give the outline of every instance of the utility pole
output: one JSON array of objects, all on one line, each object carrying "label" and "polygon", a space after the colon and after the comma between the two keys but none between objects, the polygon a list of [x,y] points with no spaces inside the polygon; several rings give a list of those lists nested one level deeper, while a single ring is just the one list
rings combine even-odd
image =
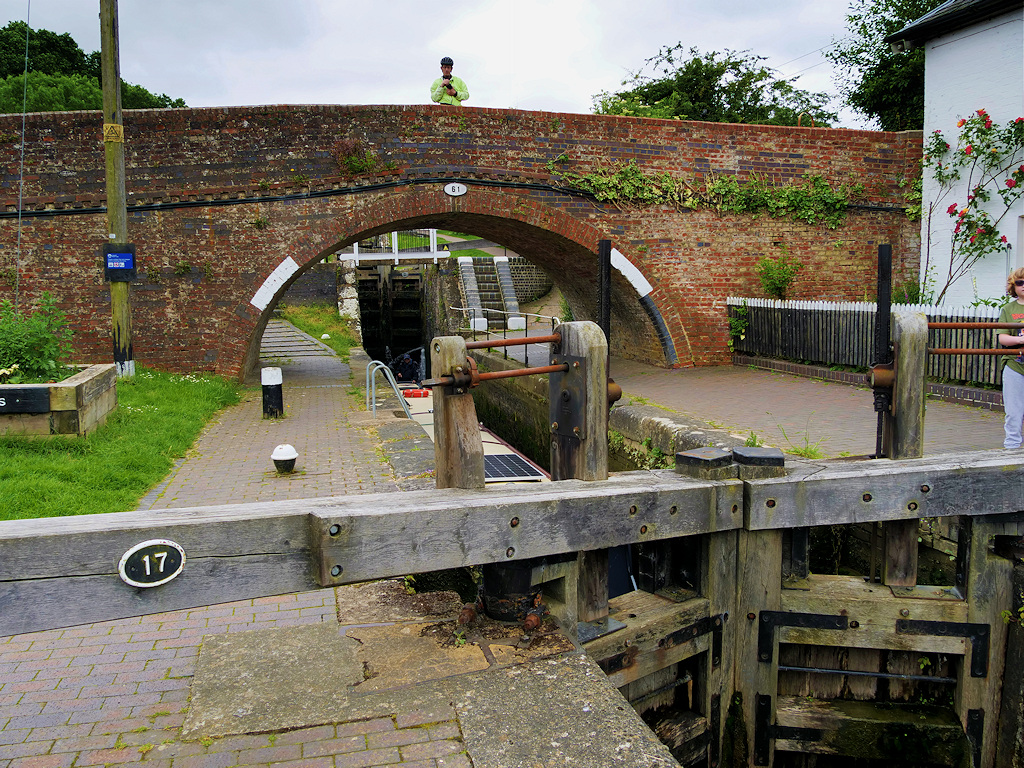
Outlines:
[{"label": "utility pole", "polygon": [[[103,101],[103,133],[105,154],[108,239],[111,244],[128,244],[125,183],[124,138],[122,118],[119,65],[117,0],[100,0],[101,50],[101,62]],[[127,279],[113,279],[110,283],[112,322],[113,355],[118,377],[133,377],[135,371],[132,342],[130,283]],[[131,268],[134,273],[134,255]]]}]

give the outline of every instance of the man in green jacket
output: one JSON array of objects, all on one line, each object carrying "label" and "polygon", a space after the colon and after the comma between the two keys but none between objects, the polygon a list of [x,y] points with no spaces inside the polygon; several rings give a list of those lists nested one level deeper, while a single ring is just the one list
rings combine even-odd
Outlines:
[{"label": "man in green jacket", "polygon": [[461,78],[452,76],[453,60],[446,56],[441,61],[442,76],[434,81],[431,87],[431,97],[433,101],[441,104],[458,105],[469,98],[469,92],[467,86]]}]

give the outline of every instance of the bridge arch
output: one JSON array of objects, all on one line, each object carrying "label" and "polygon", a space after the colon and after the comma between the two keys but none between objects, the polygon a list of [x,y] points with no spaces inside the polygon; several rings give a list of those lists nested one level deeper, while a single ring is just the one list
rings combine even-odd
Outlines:
[{"label": "bridge arch", "polygon": [[[374,235],[399,230],[422,228],[446,229],[474,234],[508,247],[546,272],[564,294],[576,318],[595,318],[597,311],[597,241],[611,238],[599,228],[579,220],[562,211],[500,188],[470,187],[466,195],[455,197],[445,194],[440,184],[412,187],[391,194],[371,194],[355,202],[351,210],[321,223],[301,251],[292,252],[265,267],[266,273],[249,303],[261,311],[254,328],[238,322],[236,331],[248,334],[243,371],[252,371],[258,362],[260,339],[273,310],[296,279],[324,257]],[[671,366],[679,358],[664,315],[652,297],[653,289],[642,270],[618,249],[613,239],[611,348],[614,353],[628,347],[631,358],[641,349],[647,362]],[[678,316],[667,320],[680,326]]]}]

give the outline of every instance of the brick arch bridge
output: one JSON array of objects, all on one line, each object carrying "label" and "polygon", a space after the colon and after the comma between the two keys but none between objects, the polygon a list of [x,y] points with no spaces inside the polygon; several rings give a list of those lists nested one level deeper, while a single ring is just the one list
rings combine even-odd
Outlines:
[{"label": "brick arch bridge", "polygon": [[[432,106],[281,106],[125,112],[129,239],[138,245],[140,274],[131,288],[136,360],[171,370],[205,370],[239,376],[255,363],[260,336],[271,309],[292,280],[325,255],[374,233],[412,226],[433,226],[478,234],[506,245],[546,270],[565,292],[578,317],[594,316],[597,242],[606,237],[614,244],[612,350],[625,356],[678,366],[721,363],[728,359],[724,301],[730,294],[758,294],[755,266],[763,256],[787,252],[806,264],[796,283],[794,298],[862,299],[873,295],[877,244],[893,243],[896,276],[916,275],[919,247],[917,226],[903,214],[903,184],[917,173],[921,134],[720,124],[469,108],[455,109]],[[14,299],[27,308],[46,290],[54,294],[74,324],[76,356],[81,362],[110,360],[109,292],[102,279],[98,248],[105,240],[104,160],[99,112],[29,114],[21,176],[21,115],[0,116],[0,300]],[[546,165],[564,155],[570,171],[581,173],[634,161],[648,171],[664,171],[698,182],[709,173],[788,183],[809,172],[836,184],[861,182],[867,194],[838,231],[782,219],[657,207],[616,207],[570,189]],[[461,198],[444,194],[443,185],[455,179],[469,187]],[[19,177],[24,178],[19,224]]]}]

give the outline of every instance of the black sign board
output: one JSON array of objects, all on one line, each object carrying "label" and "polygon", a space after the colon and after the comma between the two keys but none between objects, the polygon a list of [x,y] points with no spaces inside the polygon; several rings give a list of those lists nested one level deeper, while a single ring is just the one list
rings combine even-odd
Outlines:
[{"label": "black sign board", "polygon": [[181,546],[169,540],[158,539],[144,542],[134,546],[123,555],[119,563],[119,575],[124,582],[132,586],[143,588],[155,587],[167,583],[182,572],[185,562],[185,553]]},{"label": "black sign board", "polygon": [[0,414],[17,413],[47,413],[50,409],[50,393],[48,387],[20,387],[2,386],[0,390]]},{"label": "black sign board", "polygon": [[128,282],[136,277],[136,248],[134,244],[120,244],[112,243],[102,246],[101,251],[104,261],[104,278],[109,281],[116,282]]}]

